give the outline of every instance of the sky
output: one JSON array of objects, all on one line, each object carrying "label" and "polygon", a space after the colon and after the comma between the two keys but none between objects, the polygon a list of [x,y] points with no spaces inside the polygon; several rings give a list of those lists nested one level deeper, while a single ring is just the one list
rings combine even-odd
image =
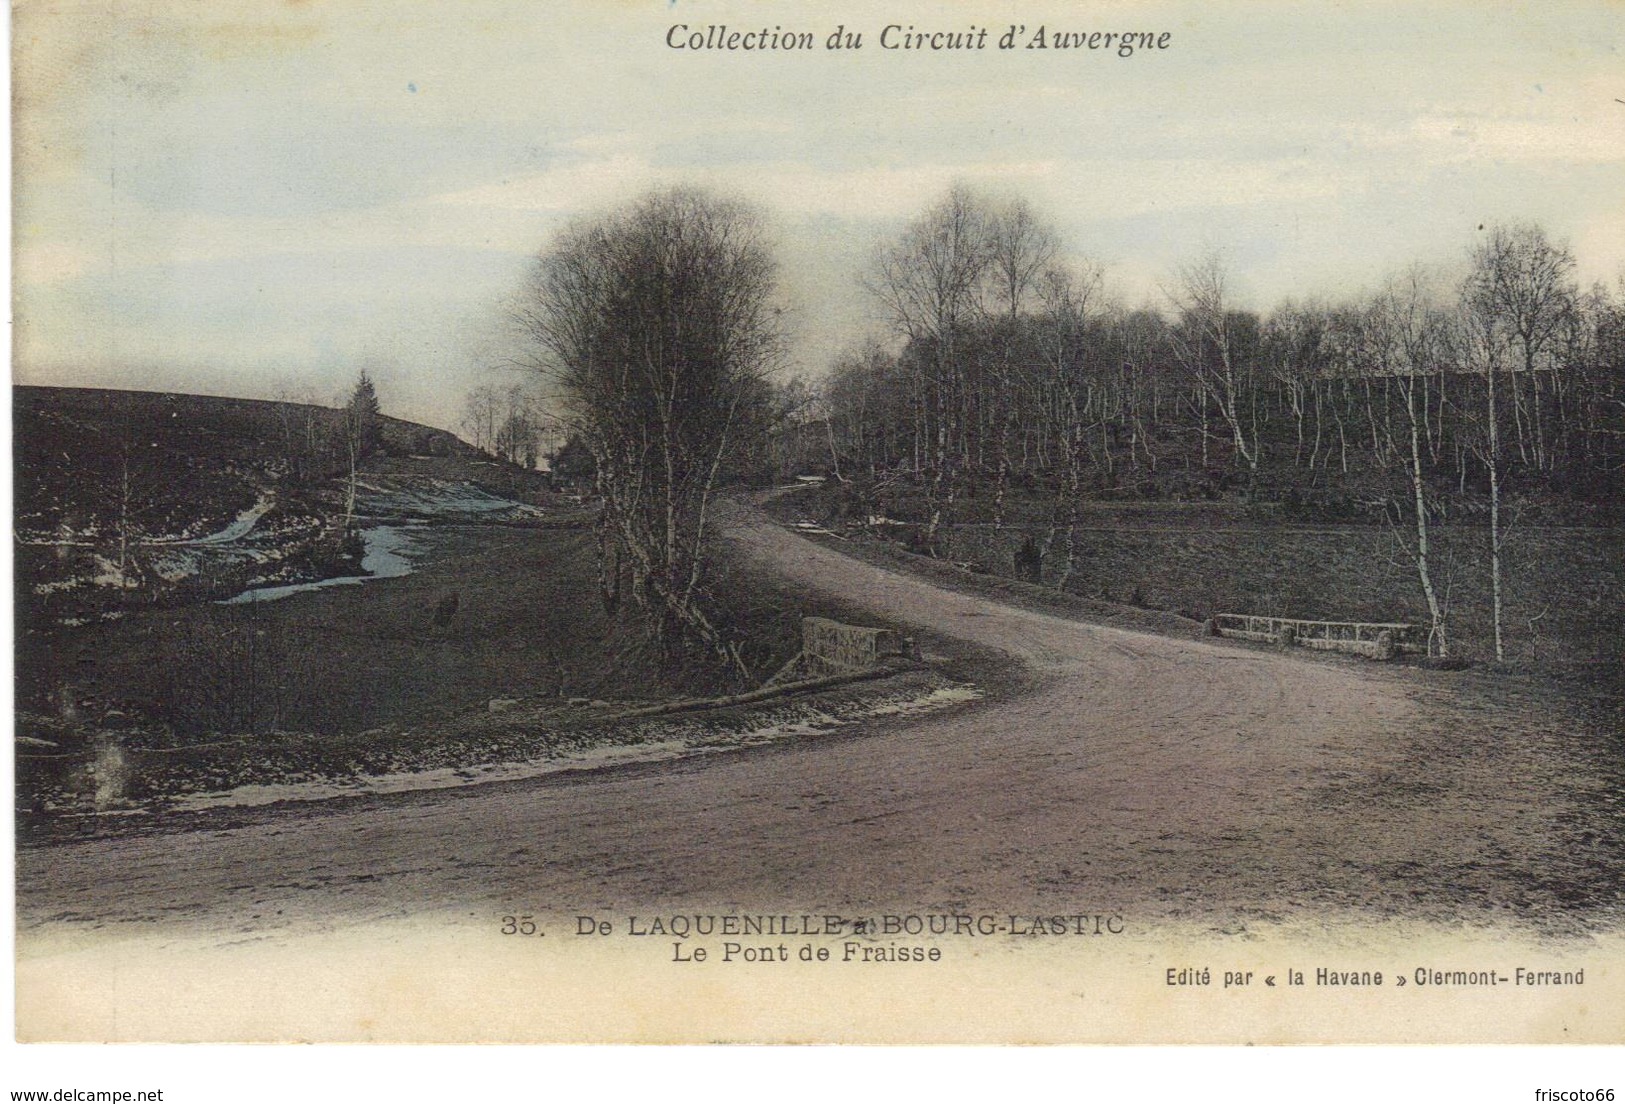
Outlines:
[{"label": "sky", "polygon": [[[375,379],[385,413],[455,429],[470,388],[521,382],[523,345],[508,319],[531,265],[562,227],[671,184],[701,184],[756,205],[778,245],[794,370],[816,377],[842,349],[885,327],[862,282],[874,251],[955,183],[1028,200],[1059,232],[1067,254],[1103,263],[1112,293],[1126,304],[1156,303],[1173,269],[1210,248],[1224,255],[1240,302],[1262,311],[1287,297],[1356,295],[1412,261],[1460,265],[1483,225],[1528,218],[1574,249],[1582,280],[1615,280],[1625,268],[1625,9],[1619,0],[1554,0],[1548,3],[1202,2],[727,3],[714,0],[235,2],[18,0],[14,20],[14,381],[339,401],[363,368]],[[1011,25],[1024,45],[1037,30],[1168,32],[1167,48],[1134,53],[996,48]],[[671,27],[813,32],[813,51],[672,50]],[[891,23],[924,32],[989,29],[982,50],[883,50],[880,32]],[[858,50],[823,48],[837,25],[864,37]]]}]

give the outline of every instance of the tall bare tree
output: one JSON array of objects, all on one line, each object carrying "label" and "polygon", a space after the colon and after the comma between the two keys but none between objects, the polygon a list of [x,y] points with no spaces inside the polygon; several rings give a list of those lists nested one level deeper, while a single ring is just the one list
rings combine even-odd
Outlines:
[{"label": "tall bare tree", "polygon": [[1550,381],[1554,401],[1560,393],[1554,358],[1562,332],[1576,309],[1579,293],[1574,277],[1575,261],[1567,247],[1550,241],[1541,227],[1531,223],[1493,226],[1473,253],[1472,293],[1478,309],[1495,318],[1495,339],[1507,345],[1512,356],[1509,373],[1520,451],[1538,471],[1550,468],[1551,459],[1542,394],[1542,377]]},{"label": "tall bare tree", "polygon": [[1256,425],[1244,420],[1242,405],[1251,391],[1233,329],[1236,321],[1230,301],[1227,270],[1219,253],[1210,250],[1197,260],[1180,268],[1166,294],[1178,312],[1180,322],[1171,330],[1176,355],[1202,395],[1205,409],[1208,404],[1216,406],[1230,431],[1236,454],[1251,472],[1257,472],[1259,457]]},{"label": "tall bare tree", "polygon": [[511,464],[532,468],[536,467],[540,454],[540,429],[542,418],[539,401],[521,384],[512,384],[496,396],[496,425],[491,451]]},{"label": "tall bare tree", "polygon": [[313,391],[309,387],[302,388],[285,382],[276,391],[278,421],[281,430],[284,461],[292,481],[297,485],[315,477],[320,470],[327,418],[331,416],[331,411],[320,405]]},{"label": "tall bare tree", "polygon": [[1396,381],[1404,402],[1408,432],[1407,472],[1410,484],[1415,540],[1405,542],[1424,594],[1430,617],[1429,652],[1434,655],[1447,657],[1446,606],[1435,583],[1430,538],[1430,504],[1426,486],[1426,463],[1423,449],[1425,400],[1421,395],[1425,379],[1443,372],[1450,356],[1449,319],[1432,291],[1429,275],[1419,267],[1413,267],[1390,281],[1372,302],[1366,316],[1368,340],[1375,365]]},{"label": "tall bare tree", "polygon": [[461,427],[471,443],[478,449],[495,454],[497,446],[496,441],[502,418],[503,400],[501,392],[491,385],[480,385],[471,390],[466,397]]},{"label": "tall bare tree", "polygon": [[766,401],[766,375],[780,363],[783,346],[776,303],[776,266],[759,220],[749,209],[699,190],[677,189],[653,193],[613,213],[571,225],[539,260],[531,293],[519,313],[540,354],[536,364],[557,384],[575,432],[592,452],[602,507],[600,541],[606,600],[616,602],[624,576],[663,647],[685,634],[697,638],[748,675],[736,649],[723,636],[705,607],[709,532],[714,497],[732,459],[740,454],[756,405]]},{"label": "tall bare tree", "polygon": [[1002,313],[994,381],[993,414],[997,437],[997,450],[993,526],[995,531],[1002,529],[1011,458],[1011,449],[1017,414],[1017,395],[1021,356],[1020,316],[1027,302],[1059,251],[1057,233],[1039,220],[1025,200],[1011,200],[994,211],[987,226],[989,258],[987,277],[992,290],[990,297]]},{"label": "tall bare tree", "polygon": [[[1293,464],[1302,466],[1306,442],[1306,422],[1312,396],[1325,369],[1330,325],[1327,307],[1317,302],[1297,303],[1288,300],[1273,311],[1265,326],[1263,344],[1265,364],[1271,377],[1281,389],[1283,398],[1293,417],[1296,438]],[[1313,468],[1314,452],[1309,466]]]},{"label": "tall bare tree", "polygon": [[1064,460],[1063,476],[1050,529],[1041,549],[1046,557],[1061,517],[1065,517],[1065,556],[1056,586],[1065,589],[1076,563],[1076,539],[1086,452],[1085,436],[1091,428],[1091,405],[1086,394],[1087,380],[1083,369],[1091,314],[1102,288],[1102,271],[1096,266],[1086,263],[1078,272],[1058,266],[1047,269],[1041,282],[1043,312],[1039,327],[1043,352],[1044,389],[1049,397],[1044,406],[1052,412],[1053,432]]},{"label": "tall bare tree", "polygon": [[952,523],[964,425],[961,406],[965,384],[965,369],[960,348],[966,329],[983,314],[983,291],[992,256],[989,205],[965,188],[958,185],[907,227],[901,237],[878,253],[870,286],[889,314],[897,331],[916,346],[914,361],[920,374],[921,421],[925,439],[926,489],[929,513],[926,532],[926,545],[934,554],[940,529]]},{"label": "tall bare tree", "polygon": [[[1537,225],[1493,226],[1471,253],[1471,267],[1462,289],[1464,325],[1474,366],[1485,378],[1484,432],[1479,449],[1489,474],[1491,518],[1490,533],[1493,625],[1496,659],[1504,659],[1503,616],[1503,552],[1500,382],[1504,374],[1511,384],[1513,413],[1519,449],[1537,469],[1544,467],[1546,450],[1537,366],[1546,353],[1556,345],[1560,331],[1573,310],[1577,296],[1573,281],[1574,260],[1565,247],[1553,245]],[[1529,417],[1533,432],[1526,428],[1521,393],[1525,386],[1531,391]]]}]

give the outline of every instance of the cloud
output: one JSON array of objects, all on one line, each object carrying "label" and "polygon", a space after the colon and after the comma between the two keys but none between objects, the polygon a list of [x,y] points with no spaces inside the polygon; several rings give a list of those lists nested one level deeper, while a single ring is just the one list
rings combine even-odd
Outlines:
[{"label": "cloud", "polygon": [[1309,160],[1235,161],[1219,158],[967,160],[925,160],[899,166],[835,168],[808,162],[742,162],[709,167],[665,170],[641,158],[617,154],[435,197],[439,205],[484,207],[510,211],[571,212],[603,208],[649,187],[679,180],[710,185],[749,196],[770,209],[779,219],[794,222],[829,216],[866,222],[911,218],[956,181],[1000,192],[1032,191],[1062,203],[1082,201],[1091,211],[1109,210],[1113,217],[1128,217],[1152,211],[1253,205],[1334,194],[1349,186],[1350,176]]},{"label": "cloud", "polygon": [[1625,111],[1620,118],[1601,117],[1589,110],[1585,116],[1553,117],[1549,115],[1513,117],[1471,113],[1432,113],[1416,118],[1402,134],[1375,137],[1374,146],[1413,149],[1419,159],[1434,162],[1468,162],[1531,163],[1557,166],[1577,164],[1612,164],[1625,166]]},{"label": "cloud", "polygon": [[493,208],[517,211],[568,212],[592,208],[623,195],[637,191],[660,178],[660,172],[645,160],[628,155],[615,155],[607,158],[580,162],[531,174],[509,177],[492,183],[459,190],[433,197],[430,202],[437,205]]}]

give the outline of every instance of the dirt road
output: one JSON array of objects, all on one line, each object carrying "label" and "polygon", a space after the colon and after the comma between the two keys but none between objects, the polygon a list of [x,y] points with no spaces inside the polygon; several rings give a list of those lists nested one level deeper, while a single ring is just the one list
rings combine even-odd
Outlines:
[{"label": "dirt road", "polygon": [[136,931],[131,922],[169,922],[235,933],[326,928],[432,911],[488,918],[509,909],[565,915],[609,908],[832,910],[985,908],[1046,913],[1106,912],[1214,926],[1325,913],[1577,927],[1618,917],[1621,871],[1618,790],[1595,769],[1605,737],[1551,716],[1455,702],[1448,677],[1129,633],[993,604],[849,559],[751,515],[736,534],[744,549],[801,582],[932,634],[999,650],[1020,663],[1022,687],[963,710],[746,752],[565,778],[265,810],[154,835],[21,847],[18,857],[19,934],[58,928]]}]

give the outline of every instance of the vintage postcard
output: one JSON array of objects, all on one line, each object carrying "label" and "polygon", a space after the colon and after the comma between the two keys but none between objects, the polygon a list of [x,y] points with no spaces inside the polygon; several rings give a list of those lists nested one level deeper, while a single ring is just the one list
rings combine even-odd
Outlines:
[{"label": "vintage postcard", "polygon": [[721,0],[125,3],[19,0],[13,10],[15,1031],[22,1042],[769,1043],[1621,1043],[1625,1037],[1625,26],[1617,3],[746,3]]}]

